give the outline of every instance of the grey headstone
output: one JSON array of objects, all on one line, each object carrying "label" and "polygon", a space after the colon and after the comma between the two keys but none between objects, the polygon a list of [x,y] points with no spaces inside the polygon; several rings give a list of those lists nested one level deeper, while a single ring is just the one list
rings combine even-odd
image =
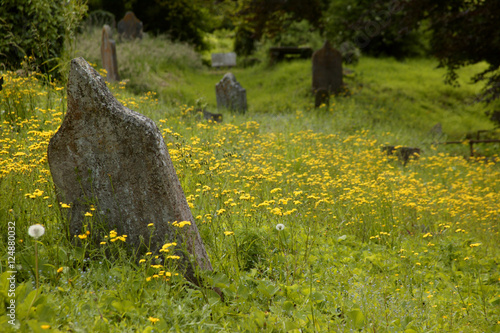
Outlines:
[{"label": "grey headstone", "polygon": [[213,67],[232,67],[236,66],[236,53],[232,52],[228,53],[215,53],[211,54],[212,66]]},{"label": "grey headstone", "polygon": [[312,56],[312,84],[313,92],[319,89],[325,89],[334,94],[340,93],[343,85],[342,57],[340,52],[331,47],[330,43],[326,41],[322,48],[314,52]]},{"label": "grey headstone", "polygon": [[126,39],[133,39],[137,38],[141,39],[143,34],[143,23],[137,18],[133,12],[130,11],[125,14],[124,18],[119,21],[117,25],[117,29],[119,34],[121,38]]},{"label": "grey headstone", "polygon": [[218,109],[227,109],[238,112],[245,113],[247,109],[246,91],[236,80],[235,76],[231,73],[226,73],[220,82],[216,84],[216,95],[217,105]]},{"label": "grey headstone", "polygon": [[106,78],[107,81],[111,82],[120,80],[118,73],[117,57],[116,52],[116,46],[115,42],[112,38],[112,31],[110,26],[104,25],[102,30],[101,53],[102,64],[107,73]]},{"label": "grey headstone", "polygon": [[[213,270],[160,131],[152,120],[123,106],[112,95],[101,76],[82,58],[72,59],[68,82],[68,109],[61,126],[48,143],[48,161],[59,201],[72,205],[71,209],[66,209],[71,236],[81,234],[86,223],[91,230],[91,236],[98,234],[101,229],[108,230],[116,229],[118,235],[127,234],[127,243],[143,254],[150,239],[151,230],[146,225],[154,223],[150,250],[155,252],[166,242],[177,242],[178,247],[174,254],[181,256],[180,265],[186,269],[186,278],[196,282],[192,263],[204,270]],[[84,216],[85,212],[90,212],[90,203],[95,206],[93,225]],[[191,225],[178,228],[170,224],[176,221],[189,221]],[[180,250],[181,244],[185,244],[185,248],[195,261],[191,263],[186,252]]]}]

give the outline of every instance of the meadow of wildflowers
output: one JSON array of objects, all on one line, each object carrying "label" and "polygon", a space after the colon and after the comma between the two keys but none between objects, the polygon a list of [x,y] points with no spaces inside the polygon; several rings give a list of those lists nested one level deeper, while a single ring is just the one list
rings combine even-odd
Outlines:
[{"label": "meadow of wildflowers", "polygon": [[[428,145],[421,156],[405,165],[380,151],[394,134],[359,128],[347,133],[328,131],[329,118],[342,115],[342,104],[328,112],[300,109],[290,113],[260,117],[228,115],[222,124],[199,121],[192,105],[181,104],[167,109],[153,92],[137,96],[128,93],[124,83],[110,87],[123,104],[156,120],[160,128],[211,260],[215,273],[205,274],[206,288],[197,287],[184,280],[176,268],[177,257],[168,251],[177,244],[166,243],[160,252],[136,257],[126,249],[127,237],[111,230],[95,244],[88,228],[75,241],[67,238],[67,222],[60,210],[71,209],[71,203],[57,202],[46,158],[47,143],[62,122],[66,107],[65,88],[56,82],[49,83],[35,74],[21,77],[11,72],[2,72],[5,82],[0,95],[0,203],[1,235],[7,235],[7,221],[15,221],[16,322],[9,325],[6,307],[0,307],[0,327],[13,331],[144,332],[176,331],[181,332],[339,332],[360,330],[370,332],[500,332],[500,233],[500,172],[498,155],[468,159],[449,152],[444,146]],[[1,237],[0,297],[7,306],[9,300],[8,238]],[[45,233],[33,234],[29,226],[43,224]],[[288,123],[286,130],[266,123],[274,120]],[[314,122],[324,125],[317,131],[303,124]],[[91,225],[95,206],[84,217]],[[224,301],[212,290],[214,286],[224,292]],[[175,225],[181,229],[187,222],[179,220]],[[148,226],[153,234],[154,223]]]}]

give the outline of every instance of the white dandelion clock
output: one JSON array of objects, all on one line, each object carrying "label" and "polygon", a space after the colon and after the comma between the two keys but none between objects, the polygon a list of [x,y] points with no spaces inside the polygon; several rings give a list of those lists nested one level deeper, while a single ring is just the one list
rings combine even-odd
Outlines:
[{"label": "white dandelion clock", "polygon": [[281,224],[277,224],[276,227],[276,228],[278,231],[282,231],[285,227],[285,225],[280,223]]},{"label": "white dandelion clock", "polygon": [[[28,228],[28,234],[36,240],[42,236],[43,236],[45,232],[45,228],[41,225],[40,224],[36,224],[31,226]],[[38,243],[39,242],[35,241],[35,266],[36,286],[37,291],[39,288],[38,266]]]},{"label": "white dandelion clock", "polygon": [[45,229],[42,225],[38,224],[36,224],[31,226],[30,226],[28,230],[28,234],[32,237],[36,239],[40,238],[45,233]]}]

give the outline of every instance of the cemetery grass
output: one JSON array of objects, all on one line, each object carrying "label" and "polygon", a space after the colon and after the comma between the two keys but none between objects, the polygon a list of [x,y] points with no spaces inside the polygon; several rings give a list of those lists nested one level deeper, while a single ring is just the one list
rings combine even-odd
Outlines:
[{"label": "cemetery grass", "polygon": [[[150,87],[158,93],[142,92],[132,81],[111,85],[112,93],[125,105],[154,119],[160,128],[213,265],[214,273],[201,273],[207,285],[203,288],[191,285],[178,274],[174,258],[153,253],[137,258],[127,247],[126,236],[111,232],[96,245],[87,241],[93,236],[86,233],[77,236],[84,246],[77,248],[67,234],[68,222],[60,211],[71,210],[71,204],[57,202],[46,156],[48,141],[59,127],[66,111],[65,87],[57,81],[49,84],[37,75],[22,78],[11,72],[1,72],[6,82],[0,95],[1,121],[0,229],[3,236],[8,234],[7,221],[15,222],[15,241],[13,246],[2,236],[0,295],[5,305],[10,299],[8,258],[13,253],[16,260],[16,320],[13,328],[8,322],[6,306],[0,307],[0,327],[14,331],[139,332],[166,331],[189,332],[336,332],[360,330],[370,332],[500,332],[499,209],[500,171],[495,148],[478,147],[482,156],[466,160],[467,144],[452,148],[434,144],[427,131],[437,122],[441,122],[446,136],[464,140],[463,134],[489,126],[475,105],[467,105],[478,87],[465,85],[455,91],[441,84],[442,73],[434,71],[435,62],[423,59],[404,62],[363,58],[348,82],[349,90],[318,110],[311,109],[309,64],[302,60],[268,68],[265,64],[233,71],[248,93],[250,109],[246,116],[225,112],[222,125],[200,121],[196,109],[202,107],[215,112],[214,85],[225,73],[196,65],[151,71],[144,65],[144,78],[177,76],[168,86],[154,84]],[[384,144],[420,146],[424,152],[405,166],[397,158],[380,152]],[[36,241],[27,234],[28,226],[37,223],[44,225],[47,232]],[[95,207],[90,207],[85,221],[91,226]],[[211,288],[220,288],[226,297],[222,300]],[[407,76],[420,78],[417,83]]]}]

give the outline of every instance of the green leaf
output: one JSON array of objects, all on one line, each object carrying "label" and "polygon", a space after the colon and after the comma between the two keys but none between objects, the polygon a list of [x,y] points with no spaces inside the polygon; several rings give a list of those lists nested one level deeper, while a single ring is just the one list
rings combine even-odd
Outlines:
[{"label": "green leaf", "polygon": [[135,304],[128,300],[124,300],[120,301],[114,301],[110,304],[121,314],[119,315],[123,316],[128,312],[132,311],[135,309],[134,305]]},{"label": "green leaf", "polygon": [[285,331],[288,332],[293,331],[291,330],[296,330],[300,328],[297,323],[296,323],[292,321],[285,321],[284,325],[285,327]]},{"label": "green leaf", "polygon": [[294,309],[294,303],[290,301],[285,301],[282,306],[283,306],[283,310],[285,310],[287,312],[292,312]]},{"label": "green leaf", "polygon": [[351,321],[353,325],[355,328],[360,329],[364,327],[365,323],[365,319],[364,315],[360,309],[354,309],[348,312],[347,311],[347,316]]},{"label": "green leaf", "polygon": [[324,301],[325,300],[325,296],[321,293],[317,292],[313,292],[310,297],[315,303],[320,303]]}]

